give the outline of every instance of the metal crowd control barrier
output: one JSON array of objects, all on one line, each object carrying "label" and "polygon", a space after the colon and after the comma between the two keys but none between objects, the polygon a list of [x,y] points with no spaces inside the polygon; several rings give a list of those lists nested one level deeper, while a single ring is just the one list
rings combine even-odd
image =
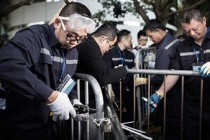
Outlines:
[{"label": "metal crowd control barrier", "polygon": [[[150,61],[149,57],[147,61],[146,62],[145,58],[150,56],[147,55],[150,53],[155,54],[156,48],[157,47],[146,47],[148,48],[143,48],[138,50],[137,53],[135,60],[137,70],[138,69],[147,69],[148,67],[148,61]],[[133,95],[134,95],[133,102],[133,127],[135,127],[136,123],[135,125],[136,119],[136,99],[135,97],[139,95],[135,93],[137,92],[142,92],[141,93],[145,90],[142,90],[142,88],[137,88],[137,91],[134,89],[136,88],[134,84],[134,88]],[[123,108],[122,103],[122,82],[120,79],[119,84],[119,91],[120,103],[118,109],[119,107],[119,116],[118,116],[120,120],[121,123],[122,119],[122,112]],[[135,81],[135,77],[146,77],[146,74],[141,73],[137,73],[134,78]],[[138,116],[142,115],[139,113],[143,111],[141,110],[145,108],[139,109],[141,108],[137,108],[138,110],[137,115],[138,113]],[[139,123],[140,127],[142,123],[140,121]],[[141,120],[140,118],[139,120]],[[142,91],[139,91],[140,90]]]},{"label": "metal crowd control barrier", "polygon": [[[90,75],[78,73],[75,73],[74,78],[78,79],[77,80],[77,85],[78,99],[80,99],[80,80],[86,81],[85,82],[85,104],[89,105],[89,90],[88,85],[90,84],[93,90],[95,96],[96,108],[96,114],[95,119],[98,120],[102,119],[105,117],[103,116],[104,102],[102,92],[100,86],[96,80],[95,78]],[[87,125],[86,130],[86,132],[84,132],[86,135],[87,140],[89,140],[89,120],[87,120],[86,125]],[[82,123],[78,122],[78,140],[81,140],[81,124]],[[103,137],[103,133],[98,128],[97,130],[97,139],[102,139]],[[72,134],[74,134],[73,129],[74,131],[73,124],[72,126]],[[74,135],[72,135],[72,139],[74,139]]]},{"label": "metal crowd control barrier", "polygon": [[[98,83],[95,78],[91,76],[86,74],[77,73],[73,76],[77,81],[77,87],[78,97],[80,100],[80,80],[85,81],[85,104],[89,105],[89,86],[90,84],[92,88],[95,96],[96,106],[96,116],[94,119],[98,129],[96,130],[97,136],[95,139],[100,140],[106,139],[113,140],[127,140],[127,139],[120,123],[117,116],[113,106],[109,95],[108,94],[108,90],[105,88],[101,89],[100,85]],[[85,140],[89,140],[89,124],[91,120],[87,120],[86,125],[86,132],[82,132],[86,134],[85,139]],[[78,140],[82,140],[81,135],[81,124],[79,121],[78,126]],[[72,133],[71,139],[74,140],[74,122],[72,118],[71,124],[72,122],[71,129],[71,135]],[[108,135],[111,134],[111,136]]]},{"label": "metal crowd control barrier", "polygon": [[[183,113],[184,95],[184,76],[199,76],[199,72],[182,70],[164,70],[146,69],[130,69],[129,68],[128,73],[137,74],[146,74],[148,79],[147,89],[144,91],[148,93],[147,94],[148,100],[150,96],[150,93],[155,93],[150,91],[150,75],[158,74],[163,75],[164,75],[164,79],[165,79],[167,75],[179,75],[181,79],[181,118],[181,128],[179,129],[182,130],[183,126]],[[200,140],[201,140],[202,124],[202,110],[203,92],[203,79],[201,78],[200,100],[200,104],[199,127],[199,136]],[[165,139],[166,115],[166,102],[167,94],[164,93],[164,101],[163,124],[163,139]],[[138,121],[140,121],[141,125],[139,125],[139,129],[142,129],[142,127],[145,122],[143,119],[142,121],[142,116],[145,116],[140,113],[142,113],[144,114],[145,110],[138,109],[138,111],[140,111],[138,118]],[[150,111],[149,113],[150,108],[148,104],[148,110],[147,108],[146,115],[147,115],[145,119],[146,120],[147,120],[147,130],[149,136],[150,119]],[[180,134],[182,140],[183,138],[183,132],[181,131]],[[134,93],[137,92],[134,87]],[[141,98],[137,99],[141,101]],[[144,107],[144,104],[140,104],[141,106],[143,105]],[[142,96],[141,94],[140,96]]]}]

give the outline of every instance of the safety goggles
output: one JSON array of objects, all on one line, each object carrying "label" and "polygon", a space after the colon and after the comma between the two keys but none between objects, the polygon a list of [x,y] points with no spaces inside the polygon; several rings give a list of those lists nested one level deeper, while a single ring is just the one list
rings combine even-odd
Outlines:
[{"label": "safety goggles", "polygon": [[86,36],[80,36],[76,33],[71,31],[69,32],[64,25],[64,24],[61,19],[61,24],[63,29],[66,34],[66,40],[70,41],[71,42],[77,41],[77,43],[81,43],[82,41],[86,39]]},{"label": "safety goggles", "polygon": [[[87,17],[79,15],[80,14],[73,14],[69,17],[65,17],[59,16],[59,17],[61,21],[64,20],[69,21],[67,22],[69,27],[73,30],[78,30],[84,28],[85,28],[87,33],[92,33],[94,30],[96,25],[95,21]],[[63,27],[65,31],[66,29],[66,28],[63,23],[62,21],[61,23]]]}]

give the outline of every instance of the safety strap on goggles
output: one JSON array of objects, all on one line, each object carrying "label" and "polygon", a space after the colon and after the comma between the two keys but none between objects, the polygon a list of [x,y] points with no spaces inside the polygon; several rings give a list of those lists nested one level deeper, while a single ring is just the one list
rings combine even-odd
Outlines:
[{"label": "safety strap on goggles", "polygon": [[71,29],[76,30],[83,29],[81,28],[86,28],[87,33],[92,33],[94,30],[96,25],[95,21],[87,17],[79,15],[80,14],[73,14],[69,17],[64,17],[60,16],[58,17],[62,20],[64,20],[68,21],[68,25]]}]

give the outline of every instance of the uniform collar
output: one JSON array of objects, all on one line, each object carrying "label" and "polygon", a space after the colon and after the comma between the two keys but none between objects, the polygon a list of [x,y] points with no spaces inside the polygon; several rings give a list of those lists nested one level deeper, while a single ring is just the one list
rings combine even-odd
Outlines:
[{"label": "uniform collar", "polygon": [[167,32],[160,42],[155,45],[156,47],[156,49],[158,49],[162,47],[163,46],[168,45],[165,43],[169,43],[168,42],[171,37],[172,36],[168,33]]}]

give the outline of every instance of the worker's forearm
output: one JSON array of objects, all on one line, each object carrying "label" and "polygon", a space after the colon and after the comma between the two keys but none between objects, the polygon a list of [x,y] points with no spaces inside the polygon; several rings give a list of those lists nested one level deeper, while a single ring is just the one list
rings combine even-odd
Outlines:
[{"label": "worker's forearm", "polygon": [[175,85],[179,78],[179,76],[175,75],[168,75],[165,79],[165,80],[162,84],[160,88],[158,89],[157,93],[163,97],[164,95],[164,93],[166,93]]}]

